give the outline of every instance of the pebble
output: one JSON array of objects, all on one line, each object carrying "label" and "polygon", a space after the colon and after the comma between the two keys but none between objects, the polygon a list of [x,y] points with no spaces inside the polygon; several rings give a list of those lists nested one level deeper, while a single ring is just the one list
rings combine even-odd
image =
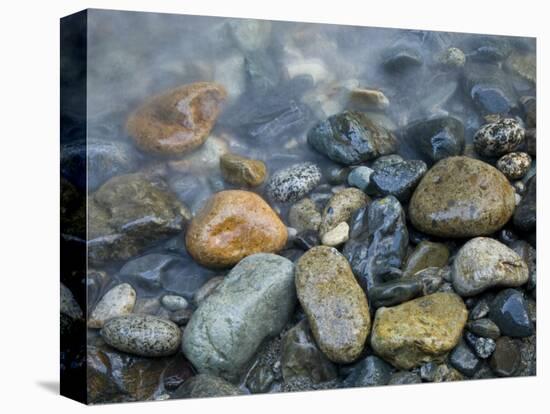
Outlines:
[{"label": "pebble", "polygon": [[179,326],[183,326],[187,324],[192,316],[193,312],[192,310],[188,308],[183,308],[185,309],[180,309],[172,312],[169,316],[170,320],[175,323]]},{"label": "pebble", "polygon": [[179,387],[176,390],[173,394],[173,398],[204,398],[213,397],[234,396],[244,394],[238,387],[223,379],[210,374],[199,374],[190,378]]},{"label": "pebble", "polygon": [[408,256],[403,268],[405,274],[413,275],[420,271],[430,267],[436,267],[440,268],[446,266],[448,262],[450,253],[448,248],[445,244],[426,241],[421,241],[415,248],[412,253]]},{"label": "pebble", "polygon": [[235,154],[225,153],[220,158],[220,170],[225,181],[235,185],[255,187],[263,183],[267,175],[267,170],[266,166],[262,161],[250,159]]},{"label": "pebble", "polygon": [[410,279],[419,281],[422,286],[422,295],[428,295],[440,291],[443,285],[448,279],[446,275],[450,273],[450,271],[448,267],[441,268],[437,267],[428,267],[411,275],[409,274],[404,274],[404,280]]},{"label": "pebble", "polygon": [[349,238],[349,226],[346,222],[342,222],[331,230],[323,234],[322,239],[322,244],[326,246],[335,247],[340,245],[346,242]]},{"label": "pebble", "polygon": [[501,335],[499,327],[490,319],[486,318],[482,318],[470,321],[469,320],[467,327],[469,331],[479,336],[493,339],[497,339]]},{"label": "pebble", "polygon": [[299,301],[307,317],[315,339],[321,350],[331,361],[339,363],[349,363],[357,359],[363,350],[370,327],[370,317],[367,299],[362,289],[358,284],[346,259],[334,248],[323,246],[313,247],[298,260],[296,271],[296,288]]},{"label": "pebble", "polygon": [[98,329],[103,327],[106,321],[115,317],[129,315],[133,311],[136,301],[136,293],[132,286],[126,283],[123,283],[111,288],[102,298],[97,304],[91,314],[88,321],[88,327]]},{"label": "pebble", "polygon": [[314,202],[309,198],[304,198],[291,206],[288,215],[288,219],[291,226],[295,228],[299,233],[307,230],[312,230],[316,232],[319,228],[321,223],[321,214],[318,210]]},{"label": "pebble", "polygon": [[278,216],[262,198],[254,193],[240,190],[228,190],[214,194],[203,208],[199,211],[190,224],[186,234],[186,245],[189,253],[197,262],[207,267],[218,268],[230,266],[239,262],[243,257],[260,252],[276,252],[283,248],[287,240],[287,229]]},{"label": "pebble", "polygon": [[426,362],[441,359],[456,346],[460,338],[467,319],[468,312],[461,298],[453,293],[435,293],[389,308],[385,307],[379,308],[376,312],[371,335],[371,345],[375,353],[383,358],[397,368],[407,370],[421,365]]},{"label": "pebble", "polygon": [[174,323],[168,320],[148,315],[128,315],[121,316],[108,320],[101,329],[100,334],[107,344],[123,352],[148,357],[158,357],[172,355],[178,351],[181,341],[181,332],[178,326]]},{"label": "pebble", "polygon": [[233,268],[212,294],[201,302],[188,323],[183,335],[182,351],[200,373],[210,373],[232,381],[240,376],[264,340],[278,335],[289,320],[296,304],[296,296],[294,282],[294,265],[288,259],[272,254],[259,253],[244,258]]},{"label": "pebble", "polygon": [[532,160],[529,154],[522,152],[513,152],[503,155],[497,162],[497,167],[508,179],[512,180],[516,180],[522,178],[526,174],[529,169],[531,165]]},{"label": "pebble", "polygon": [[355,88],[350,93],[350,99],[351,103],[357,105],[362,109],[366,110],[371,109],[380,110],[384,110],[388,108],[390,104],[389,100],[383,92],[379,90],[363,88]]},{"label": "pebble", "polygon": [[450,364],[463,374],[471,378],[479,369],[481,365],[481,361],[471,350],[463,341],[450,353],[449,360]]},{"label": "pebble", "polygon": [[529,271],[527,265],[520,256],[508,247],[494,239],[485,237],[478,237],[468,241],[459,251],[454,260],[452,268],[452,279],[454,288],[461,296],[473,296],[493,287],[512,287],[519,286],[527,282],[529,275]]},{"label": "pebble", "polygon": [[329,200],[322,213],[321,223],[319,229],[321,237],[326,233],[333,229],[342,222],[347,222],[350,218],[354,211],[367,205],[370,201],[369,197],[359,190],[355,188],[346,188],[333,195]]},{"label": "pebble", "polygon": [[374,386],[387,385],[391,378],[393,371],[394,371],[392,367],[379,357],[372,355],[370,355],[355,364],[351,367],[351,371],[343,381],[343,385],[346,387],[357,387]]},{"label": "pebble", "polygon": [[[468,61],[465,66],[463,80],[466,94],[470,96],[473,102],[482,114],[505,114],[516,108],[517,104],[517,98],[515,93],[508,82],[506,74],[498,66],[493,63]],[[483,48],[481,50],[488,50]]]},{"label": "pebble", "polygon": [[479,154],[489,157],[498,157],[516,150],[523,142],[525,134],[525,130],[521,126],[517,120],[510,118],[504,118],[495,122],[489,123],[481,127],[474,135],[473,142],[475,149]]},{"label": "pebble", "polygon": [[198,147],[207,139],[221,109],[221,105],[228,94],[222,85],[206,82],[197,82],[172,89],[162,94],[150,98],[129,117],[126,127],[138,147],[143,151],[161,154],[182,154]]},{"label": "pebble", "polygon": [[467,343],[479,358],[484,359],[489,358],[495,349],[495,340],[490,338],[480,337],[475,335],[470,332],[465,332],[464,338]]},{"label": "pebble", "polygon": [[266,191],[268,198],[284,203],[289,202],[294,202],[300,199],[313,190],[320,182],[322,175],[320,168],[315,164],[308,162],[295,164],[274,173],[267,184]]},{"label": "pebble", "polygon": [[330,184],[334,185],[338,185],[343,184],[347,181],[350,173],[350,167],[333,166],[328,169],[326,173],[327,180]]},{"label": "pebble", "polygon": [[173,312],[181,310],[187,308],[189,304],[185,298],[181,296],[175,295],[164,295],[161,300],[162,305],[167,309]]},{"label": "pebble", "polygon": [[399,201],[404,202],[408,201],[414,189],[424,175],[427,171],[427,166],[425,162],[420,160],[409,160],[389,165],[375,170],[370,177],[369,184],[368,193],[379,194],[383,196],[392,195],[396,197]]},{"label": "pebble", "polygon": [[74,297],[71,291],[62,283],[60,285],[60,313],[65,315],[74,320],[82,320],[84,316],[83,312],[78,303]]},{"label": "pebble", "polygon": [[347,181],[350,186],[355,187],[361,190],[361,191],[365,191],[369,185],[370,181],[370,178],[374,172],[374,170],[368,167],[364,166],[358,166],[360,167],[353,168],[347,177]]},{"label": "pebble", "polygon": [[491,368],[495,374],[501,377],[508,377],[516,375],[520,368],[521,362],[521,354],[519,348],[514,340],[508,337],[501,337],[496,342],[495,349],[490,359],[490,364]]},{"label": "pebble", "polygon": [[511,217],[515,208],[514,190],[504,175],[490,165],[481,161],[461,156],[446,158],[440,161],[429,170],[418,185],[410,201],[409,208],[409,215],[412,223],[418,230],[435,236],[446,237],[472,237],[491,234],[503,227]]},{"label": "pebble", "polygon": [[414,48],[408,47],[409,46],[398,45],[385,52],[385,57],[383,62],[383,66],[386,71],[395,74],[401,74],[410,71],[423,65],[423,59],[419,51]]},{"label": "pebble", "polygon": [[499,292],[490,305],[490,310],[489,317],[499,328],[502,335],[513,337],[524,337],[532,335],[534,332],[533,324],[530,318],[525,299],[520,291],[513,289],[506,289]]},{"label": "pebble", "polygon": [[375,309],[384,306],[393,306],[410,300],[422,295],[423,289],[423,285],[421,281],[417,279],[401,279],[399,280],[376,284],[368,290],[368,296],[371,307]]},{"label": "pebble", "polygon": [[303,232],[298,233],[294,241],[294,245],[298,248],[306,251],[312,248],[321,244],[321,241],[317,232],[313,230],[307,230]]},{"label": "pebble", "polygon": [[379,157],[372,163],[371,167],[374,171],[375,170],[381,169],[387,167],[387,166],[397,164],[403,162],[404,160],[400,155],[396,154],[390,154],[388,155],[384,155]]},{"label": "pebble", "polygon": [[516,209],[513,216],[513,223],[516,228],[522,231],[531,231],[536,228],[536,175],[528,180],[526,192]]}]

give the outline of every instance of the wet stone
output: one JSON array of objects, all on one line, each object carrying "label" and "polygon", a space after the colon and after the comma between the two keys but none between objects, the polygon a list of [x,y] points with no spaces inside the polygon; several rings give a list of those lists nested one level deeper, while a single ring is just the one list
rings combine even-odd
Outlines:
[{"label": "wet stone", "polygon": [[536,176],[535,176],[529,180],[527,184],[527,191],[514,213],[513,220],[515,227],[522,231],[530,231],[536,228]]},{"label": "wet stone", "polygon": [[306,251],[314,247],[320,245],[321,241],[317,232],[313,230],[307,230],[303,232],[298,233],[294,241],[294,245],[300,249]]},{"label": "wet stone", "polygon": [[314,202],[309,198],[303,198],[303,199],[292,205],[289,211],[288,217],[290,225],[300,232],[307,230],[317,231],[321,223],[321,214],[318,210]]},{"label": "wet stone", "polygon": [[405,161],[374,170],[370,178],[368,192],[379,194],[383,196],[392,195],[402,202],[408,201],[414,189],[421,179],[423,175],[427,172],[427,166],[423,161],[417,160]]},{"label": "wet stone", "polygon": [[390,380],[394,370],[393,367],[377,356],[371,355],[353,365],[350,369],[350,374],[344,379],[343,384],[344,387],[356,387],[375,386],[386,385]]},{"label": "wet stone", "polygon": [[490,360],[490,364],[491,368],[495,374],[501,377],[507,377],[516,375],[521,366],[521,356],[519,348],[513,339],[506,337],[501,337],[496,342],[496,346]]},{"label": "wet stone", "polygon": [[495,350],[495,340],[490,338],[479,337],[467,331],[464,336],[465,340],[478,357],[482,359],[488,359]]},{"label": "wet stone", "polygon": [[452,366],[468,377],[472,377],[477,371],[480,368],[481,362],[478,358],[465,343],[461,342],[451,353],[449,357],[449,360]]},{"label": "wet stone", "polygon": [[497,162],[497,167],[505,176],[511,180],[516,180],[522,178],[526,174],[529,169],[531,165],[531,158],[528,153],[520,152],[513,152],[503,155]]},{"label": "wet stone", "polygon": [[507,289],[498,293],[490,306],[490,312],[489,317],[499,328],[502,335],[514,337],[523,337],[532,335],[534,331],[533,323],[530,319],[525,299],[520,291],[513,289]]},{"label": "wet stone", "polygon": [[517,240],[512,242],[509,247],[517,253],[524,261],[527,265],[529,270],[529,278],[525,287],[528,291],[536,288],[536,251],[528,242],[521,240]]},{"label": "wet stone", "polygon": [[340,191],[331,197],[324,209],[322,213],[322,217],[319,229],[321,237],[326,233],[333,229],[342,222],[347,222],[350,218],[354,211],[367,205],[370,200],[363,192],[355,188],[347,188]]},{"label": "wet stone", "polygon": [[248,186],[252,187],[257,186],[263,183],[267,174],[267,169],[265,165],[262,161],[249,159],[235,154],[226,153],[220,157],[220,169],[224,180],[232,184],[243,186]]},{"label": "wet stone", "polygon": [[207,374],[200,374],[190,378],[186,381],[173,393],[172,398],[199,398],[216,397],[240,395],[244,393],[237,387],[221,378]]},{"label": "wet stone", "polygon": [[189,321],[193,313],[192,309],[185,308],[184,309],[180,309],[172,312],[169,317],[171,321],[175,323],[179,326],[181,326],[186,325]]},{"label": "wet stone", "polygon": [[328,169],[325,175],[329,183],[333,185],[339,185],[345,183],[348,178],[350,171],[349,167],[333,166]]},{"label": "wet stone", "polygon": [[479,336],[493,339],[497,339],[500,335],[500,330],[498,326],[491,319],[485,318],[480,318],[482,319],[473,320],[468,323],[467,327],[469,331]]},{"label": "wet stone", "polygon": [[412,275],[420,271],[430,267],[443,267],[447,265],[450,253],[448,248],[445,244],[426,241],[421,241],[416,247],[412,253],[408,257],[404,265],[404,273]]},{"label": "wet stone", "polygon": [[433,267],[428,267],[414,274],[404,274],[403,280],[416,280],[421,284],[422,288],[422,295],[428,295],[440,291],[442,286],[448,279],[446,275],[451,273],[448,267],[443,268]]},{"label": "wet stone", "polygon": [[315,164],[307,162],[293,165],[284,169],[275,172],[269,180],[266,189],[267,196],[271,199],[282,202],[294,202],[300,199],[313,190],[320,182],[322,175],[320,168]]},{"label": "wet stone", "polygon": [[355,187],[363,191],[365,191],[369,185],[370,181],[370,178],[375,170],[365,166],[360,166],[351,170],[351,171],[347,177],[347,181],[350,186]]},{"label": "wet stone", "polygon": [[162,305],[167,309],[172,312],[177,311],[184,309],[188,307],[188,302],[184,297],[175,295],[164,295],[161,300]]},{"label": "wet stone", "polygon": [[375,309],[384,306],[394,306],[422,295],[423,289],[423,285],[420,280],[410,279],[403,279],[394,281],[376,284],[368,290],[368,296],[370,305]]},{"label": "wet stone", "polygon": [[88,327],[93,328],[102,328],[106,321],[115,317],[127,315],[131,313],[136,302],[136,293],[132,286],[126,283],[123,283],[112,288],[107,292],[97,304],[91,314],[88,321]]},{"label": "wet stone", "polygon": [[484,125],[475,134],[473,140],[474,147],[479,154],[490,157],[497,157],[515,151],[523,143],[525,132],[517,120],[510,118],[505,118],[495,122]]},{"label": "wet stone", "polygon": [[480,299],[475,305],[471,311],[470,310],[469,319],[472,320],[478,320],[484,318],[488,315],[490,310],[488,301],[484,299]]}]

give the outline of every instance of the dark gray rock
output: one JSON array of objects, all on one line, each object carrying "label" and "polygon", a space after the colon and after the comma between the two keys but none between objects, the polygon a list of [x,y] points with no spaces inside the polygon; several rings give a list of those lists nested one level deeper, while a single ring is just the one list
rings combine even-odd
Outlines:
[{"label": "dark gray rock", "polygon": [[345,387],[357,387],[372,386],[387,385],[393,373],[393,368],[379,357],[371,355],[353,365],[349,374],[344,380],[342,384]]},{"label": "dark gray rock", "polygon": [[484,299],[480,299],[475,305],[470,312],[469,317],[470,320],[476,320],[484,318],[489,314],[490,309],[488,301]]},{"label": "dark gray rock", "polygon": [[414,384],[421,383],[422,381],[419,375],[413,372],[405,371],[400,371],[395,373],[394,373],[388,383],[388,385],[395,385]]},{"label": "dark gray rock", "polygon": [[523,231],[530,231],[536,228],[536,175],[527,182],[527,190],[520,203],[514,211],[513,220],[515,227]]},{"label": "dark gray rock", "polygon": [[421,295],[423,291],[423,285],[421,281],[417,279],[401,279],[399,280],[376,284],[368,290],[369,303],[374,309],[382,306],[393,306],[412,299]]},{"label": "dark gray rock", "polygon": [[397,164],[404,161],[403,157],[397,154],[390,154],[388,155],[380,156],[372,163],[371,168],[374,170],[381,169],[385,167],[390,165]]},{"label": "dark gray rock", "polygon": [[411,160],[394,164],[375,170],[370,177],[367,192],[381,195],[383,196],[392,195],[402,202],[407,202],[416,186],[427,171],[427,166],[424,161],[416,160]]},{"label": "dark gray rock", "polygon": [[514,289],[505,289],[497,294],[490,306],[490,319],[494,321],[501,331],[502,335],[513,337],[525,337],[534,334],[534,328],[528,312],[527,304],[521,292]]},{"label": "dark gray rock", "polygon": [[374,172],[374,170],[368,167],[364,166],[360,166],[353,169],[349,174],[347,178],[347,181],[349,185],[357,188],[363,191],[367,189],[370,183],[370,178]]},{"label": "dark gray rock", "polygon": [[461,342],[451,353],[449,357],[449,361],[452,366],[465,375],[469,377],[473,376],[480,367],[481,366],[481,362],[478,358],[464,342]]},{"label": "dark gray rock", "polygon": [[318,232],[314,230],[305,230],[305,231],[298,233],[295,238],[293,242],[295,246],[302,250],[306,251],[320,244],[320,238]]},{"label": "dark gray rock", "polygon": [[186,381],[173,393],[172,398],[199,398],[216,397],[240,395],[244,393],[237,387],[221,378],[207,374],[200,374],[190,378]]},{"label": "dark gray rock", "polygon": [[424,364],[420,367],[420,375],[422,380],[429,382],[433,382],[435,379],[437,373],[438,367],[437,363],[436,363],[432,361]]},{"label": "dark gray rock", "polygon": [[186,308],[187,309],[182,309],[175,311],[170,314],[170,320],[177,324],[179,326],[183,326],[187,324],[191,317],[193,313],[193,310]]},{"label": "dark gray rock", "polygon": [[521,362],[521,356],[519,348],[513,339],[506,337],[501,337],[496,342],[496,346],[490,360],[490,365],[495,374],[502,377],[507,377],[516,375],[516,374],[520,368]]},{"label": "dark gray rock", "polygon": [[493,352],[495,348],[495,342],[493,339],[489,338],[480,337],[468,331],[464,333],[464,339],[465,341],[480,359],[487,359]]},{"label": "dark gray rock", "polygon": [[367,207],[363,207],[358,209],[353,212],[349,221],[350,230],[349,231],[349,238],[351,239],[360,237],[360,235],[366,231],[367,227]]},{"label": "dark gray rock", "polygon": [[321,171],[317,165],[309,162],[299,163],[275,172],[269,180],[266,188],[266,192],[269,198],[281,202],[293,202],[299,200],[312,190],[319,184],[322,175]]},{"label": "dark gray rock", "polygon": [[479,336],[493,339],[497,339],[500,335],[500,330],[498,326],[491,320],[487,318],[483,318],[479,319],[470,321],[467,325],[467,329],[474,334]]},{"label": "dark gray rock", "polygon": [[329,183],[333,185],[338,185],[342,184],[346,182],[350,173],[350,167],[333,166],[326,171],[325,175]]}]

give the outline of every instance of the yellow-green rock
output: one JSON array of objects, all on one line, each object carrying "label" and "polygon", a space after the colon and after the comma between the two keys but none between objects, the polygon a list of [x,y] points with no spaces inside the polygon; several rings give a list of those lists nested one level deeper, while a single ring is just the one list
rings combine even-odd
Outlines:
[{"label": "yellow-green rock", "polygon": [[236,185],[253,187],[262,184],[266,178],[267,172],[266,166],[262,161],[250,159],[235,154],[227,153],[220,157],[220,167],[222,175],[225,181]]},{"label": "yellow-green rock", "polygon": [[404,268],[404,273],[412,275],[429,267],[442,267],[446,266],[449,258],[449,250],[445,244],[426,241],[421,241],[416,247],[407,259]]}]

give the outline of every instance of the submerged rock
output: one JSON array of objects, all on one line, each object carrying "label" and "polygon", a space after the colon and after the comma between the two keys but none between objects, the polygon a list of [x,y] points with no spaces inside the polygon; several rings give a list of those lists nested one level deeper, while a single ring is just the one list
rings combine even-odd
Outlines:
[{"label": "submerged rock", "polygon": [[514,213],[513,220],[514,225],[520,230],[525,231],[530,231],[536,228],[536,176],[534,176],[527,182],[527,190],[520,203],[517,207]]},{"label": "submerged rock", "polygon": [[440,268],[446,266],[448,262],[450,254],[448,247],[444,244],[427,241],[421,241],[407,258],[404,265],[404,273],[406,274],[413,275],[420,271],[430,267],[436,267]]},{"label": "submerged rock", "polygon": [[410,197],[412,192],[427,170],[427,166],[423,161],[417,160],[410,160],[386,166],[382,168],[376,169],[370,177],[369,186],[369,191],[379,194],[383,196],[392,195],[402,202],[406,202]]},{"label": "submerged rock", "polygon": [[355,188],[347,188],[340,191],[330,198],[323,211],[321,222],[319,229],[321,236],[333,229],[341,223],[349,220],[353,212],[367,205],[370,200],[363,192]]},{"label": "submerged rock", "polygon": [[474,135],[473,142],[475,149],[479,154],[489,157],[498,157],[518,149],[524,141],[525,131],[516,119],[510,118],[504,118],[482,126]]},{"label": "submerged rock", "polygon": [[299,232],[310,230],[317,231],[321,223],[321,214],[312,200],[308,198],[304,198],[291,206],[289,212],[288,217],[290,225]]},{"label": "submerged rock", "polygon": [[409,205],[409,213],[412,224],[420,231],[433,235],[443,237],[471,237],[491,234],[505,225],[511,217],[515,208],[515,201],[514,190],[506,178],[495,168],[481,161],[462,156],[445,158],[432,167],[424,176],[414,192]]},{"label": "submerged rock", "polygon": [[213,397],[234,396],[244,394],[239,388],[227,381],[214,375],[206,374],[199,374],[190,378],[186,381],[173,393],[172,398],[176,399],[181,398],[206,398]]},{"label": "submerged rock", "polygon": [[220,167],[223,178],[228,182],[237,185],[254,187],[262,184],[266,177],[267,173],[267,169],[265,165],[262,161],[249,159],[235,154],[226,153],[220,157]]},{"label": "submerged rock", "polygon": [[267,184],[266,191],[269,198],[282,202],[293,202],[299,200],[316,187],[320,181],[322,176],[321,171],[317,165],[309,162],[292,165],[284,169],[275,172]]},{"label": "submerged rock", "polygon": [[97,304],[91,314],[88,320],[88,328],[102,328],[106,321],[115,317],[127,315],[131,313],[136,302],[136,293],[132,286],[126,283],[124,283],[114,287],[107,292]]},{"label": "submerged rock", "polygon": [[205,266],[214,268],[231,266],[248,255],[261,252],[276,252],[283,248],[287,240],[287,229],[277,215],[263,199],[254,193],[240,190],[230,190],[216,193],[197,214],[190,224],[186,234],[186,245],[189,252],[196,261]]}]

